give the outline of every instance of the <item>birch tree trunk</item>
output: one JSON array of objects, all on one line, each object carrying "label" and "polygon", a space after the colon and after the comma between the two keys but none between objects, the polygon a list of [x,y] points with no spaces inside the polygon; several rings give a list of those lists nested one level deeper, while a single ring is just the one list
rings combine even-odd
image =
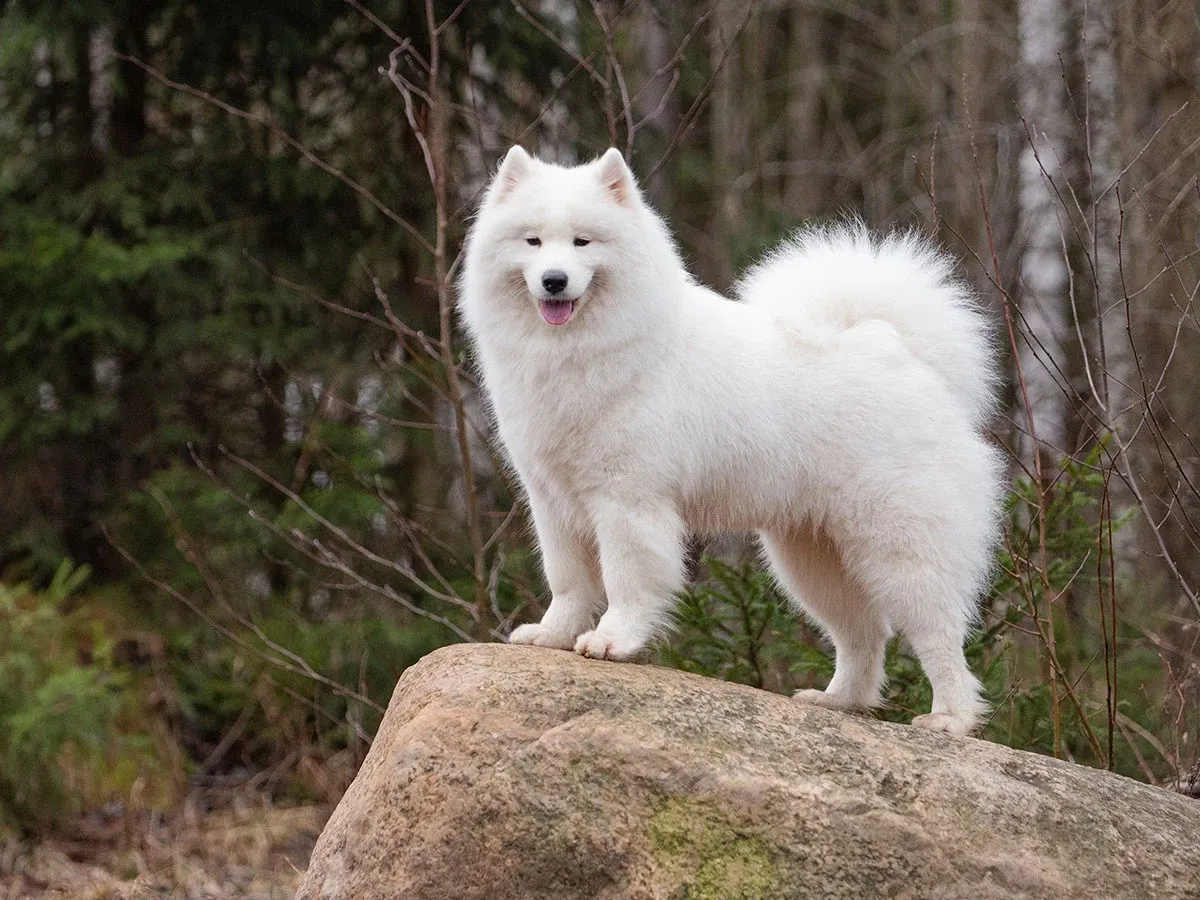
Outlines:
[{"label": "birch tree trunk", "polygon": [[1120,214],[1117,181],[1121,165],[1116,87],[1116,62],[1113,49],[1113,0],[1087,0],[1083,5],[1087,100],[1086,119],[1092,202],[1092,245],[1089,249],[1094,269],[1096,313],[1099,325],[1100,400],[1109,428],[1119,429],[1130,417],[1137,378],[1128,328],[1127,309],[1120,280],[1119,247]]},{"label": "birch tree trunk", "polygon": [[1066,450],[1068,401],[1056,367],[1066,365],[1064,348],[1068,335],[1067,296],[1069,272],[1065,257],[1058,205],[1050,179],[1063,176],[1063,163],[1068,159],[1066,137],[1069,125],[1066,92],[1059,56],[1066,44],[1066,0],[1018,0],[1018,36],[1020,52],[1020,111],[1030,135],[1020,157],[1019,223],[1024,242],[1021,252],[1019,302],[1026,340],[1021,343],[1018,362],[1024,387],[1017,423],[1022,435],[1017,442],[1021,460],[1034,472],[1038,457],[1053,458]]},{"label": "birch tree trunk", "polygon": [[[1136,478],[1128,444],[1143,410],[1141,382],[1134,357],[1132,300],[1126,298],[1121,279],[1121,213],[1118,182],[1122,164],[1121,130],[1117,100],[1117,61],[1114,49],[1117,8],[1113,0],[1083,0],[1082,6],[1086,100],[1085,117],[1091,204],[1091,246],[1087,249],[1091,260],[1098,342],[1096,357],[1099,371],[1091,381],[1100,393],[1095,399],[1102,412],[1102,422],[1117,438],[1108,445],[1118,471],[1126,474],[1126,479],[1112,478],[1109,483],[1109,521],[1122,521],[1137,503],[1126,481]],[[1113,552],[1121,573],[1131,576],[1138,562],[1138,527],[1125,527],[1113,536]]]}]

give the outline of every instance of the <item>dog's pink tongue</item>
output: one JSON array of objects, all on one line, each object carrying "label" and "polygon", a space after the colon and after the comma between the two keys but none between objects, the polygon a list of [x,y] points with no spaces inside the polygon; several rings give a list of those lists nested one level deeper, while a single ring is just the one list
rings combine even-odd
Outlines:
[{"label": "dog's pink tongue", "polygon": [[539,304],[540,313],[546,322],[554,326],[565,324],[571,316],[573,311],[573,303],[569,300],[541,300]]}]

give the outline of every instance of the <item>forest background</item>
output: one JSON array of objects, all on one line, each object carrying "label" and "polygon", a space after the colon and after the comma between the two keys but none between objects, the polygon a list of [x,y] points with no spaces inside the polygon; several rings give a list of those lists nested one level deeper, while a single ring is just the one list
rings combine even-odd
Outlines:
[{"label": "forest background", "polygon": [[[525,516],[487,438],[486,415],[451,308],[461,240],[486,178],[513,142],[565,163],[621,148],[700,279],[726,291],[741,268],[794,227],[855,211],[875,228],[917,227],[953,253],[993,317],[1009,380],[992,437],[1009,455],[1014,483],[994,583],[969,652],[995,707],[985,738],[1193,791],[1200,748],[1200,184],[1200,13],[1185,0],[882,0],[401,2],[396,0],[231,3],[221,0],[6,0],[0,13],[0,836],[45,835],[95,815],[168,816],[205,790],[261,791],[274,803],[336,802],[361,760],[399,673],[445,642],[502,639],[515,622],[536,618],[547,599]],[[678,633],[660,661],[777,690],[824,683],[831,661],[817,634],[787,615],[744,542],[697,543]],[[889,652],[889,718],[904,720],[929,697],[919,669],[900,645]]]}]

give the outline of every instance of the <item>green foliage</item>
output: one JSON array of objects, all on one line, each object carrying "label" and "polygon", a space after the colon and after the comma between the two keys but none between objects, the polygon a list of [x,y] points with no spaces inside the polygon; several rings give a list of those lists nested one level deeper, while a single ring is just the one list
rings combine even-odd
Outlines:
[{"label": "green foliage", "polygon": [[676,617],[678,631],[659,653],[663,662],[682,670],[785,692],[809,678],[827,678],[833,671],[832,658],[809,641],[801,640],[795,616],[769,574],[747,564],[734,566],[716,557],[706,557],[703,562],[711,578],[682,593]]},{"label": "green foliage", "polygon": [[[1112,585],[1109,545],[1132,518],[1110,519],[1103,504],[1106,489],[1105,446],[1101,442],[1079,459],[1064,459],[1055,481],[1041,490],[1028,478],[1016,479],[1006,507],[1006,537],[997,554],[997,572],[989,608],[998,622],[990,658],[1004,669],[988,694],[996,705],[985,736],[1019,748],[1060,755],[1092,765],[1107,766],[1132,777],[1147,776],[1139,757],[1162,757],[1146,737],[1162,727],[1155,704],[1146,701],[1146,687],[1161,681],[1161,657],[1135,627],[1137,595],[1130,585]],[[1111,599],[1115,587],[1126,596],[1124,614],[1114,630]],[[1122,732],[1115,718],[1124,717],[1136,727]],[[1117,704],[1110,711],[1107,700],[1110,687]],[[1114,737],[1110,748],[1108,736],[1111,717]]]},{"label": "green foliage", "polygon": [[[387,55],[386,37],[350,9],[331,7],[299,13],[266,3],[232,14],[223,5],[155,0],[147,4],[8,4],[0,14],[0,294],[4,319],[0,334],[0,486],[25,495],[0,511],[0,561],[38,583],[64,554],[89,563],[104,582],[119,569],[98,525],[129,514],[128,504],[147,478],[185,457],[189,442],[210,456],[219,444],[261,462],[282,463],[278,393],[289,372],[324,381],[364,367],[393,337],[356,319],[337,315],[271,278],[273,272],[351,307],[376,306],[369,272],[388,280],[413,260],[404,232],[386,228],[338,181],[264,140],[265,130],[175,94],[127,63],[115,63],[109,149],[93,145],[96,110],[88,101],[87,47],[99,26],[110,27],[115,46],[242,104],[269,101],[283,125],[308,140],[324,134],[320,150],[343,166],[379,148],[414,146],[401,117],[379,114],[380,104],[395,98],[373,70]],[[415,194],[413,166],[370,163],[359,177],[369,189],[391,197]],[[418,327],[429,321],[428,293],[419,292],[405,315]],[[396,3],[374,7],[400,28],[409,23]],[[304,79],[321,83],[322,108],[297,83]],[[337,110],[337,136],[325,118]]]},{"label": "green foliage", "polygon": [[[1007,540],[1000,548],[997,560],[998,575],[993,587],[994,594],[1011,602],[1040,606],[1045,599],[1057,597],[1070,587],[1079,592],[1097,588],[1097,564],[1107,565],[1107,542],[1109,527],[1114,535],[1128,524],[1132,510],[1125,519],[1110,521],[1102,518],[1099,506],[1104,493],[1106,477],[1103,470],[1105,447],[1101,442],[1079,459],[1064,459],[1056,480],[1042,491],[1028,476],[1016,479],[1006,502],[1005,513]],[[1042,561],[1039,508],[1044,525],[1045,566]]]},{"label": "green foliage", "polygon": [[149,775],[154,747],[154,735],[138,727],[139,695],[133,674],[114,660],[114,641],[102,623],[92,618],[76,602],[77,591],[90,574],[86,567],[75,568],[64,560],[45,590],[33,591],[28,584],[0,587],[0,826],[42,827],[69,813],[78,812],[84,802],[126,792],[136,778]]},{"label": "green foliage", "polygon": [[[174,632],[156,676],[121,659],[119,636],[104,616],[78,592],[90,572],[64,562],[43,591],[24,584],[0,587],[0,829],[39,830],[115,799],[161,807],[175,802],[187,768],[196,774],[282,767],[285,788],[301,792],[318,791],[295,767],[300,758],[326,759],[347,747],[359,754],[376,729],[399,675],[417,659],[452,639],[442,628],[422,620],[371,618],[317,623],[283,603],[265,621],[216,632],[210,625],[194,625]],[[217,757],[212,753],[231,732],[235,738]]]},{"label": "green foliage", "polygon": [[397,681],[404,670],[427,653],[449,642],[451,636],[435,625],[418,620],[369,619],[315,623],[286,608],[252,629],[243,626],[230,636],[214,633],[211,628],[197,627],[176,633],[170,648],[170,670],[178,691],[180,722],[194,760],[206,759],[236,723],[243,736],[224,759],[212,760],[210,768],[256,771],[279,764],[301,751],[322,759],[341,749],[362,747],[364,736],[373,735]]}]

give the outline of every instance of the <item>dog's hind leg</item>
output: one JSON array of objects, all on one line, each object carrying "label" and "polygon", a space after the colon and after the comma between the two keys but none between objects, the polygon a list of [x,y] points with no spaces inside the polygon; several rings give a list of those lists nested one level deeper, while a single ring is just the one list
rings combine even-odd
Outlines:
[{"label": "dog's hind leg", "polygon": [[968,667],[963,649],[973,621],[973,598],[977,595],[977,572],[984,564],[973,565],[970,552],[953,553],[952,536],[929,529],[922,533],[912,528],[898,545],[888,547],[878,534],[846,550],[848,564],[869,592],[875,607],[885,611],[890,624],[905,638],[917,656],[932,687],[932,713],[916,717],[912,723],[919,727],[961,735],[969,733],[978,723],[987,707],[981,696],[980,684]]},{"label": "dog's hind leg", "polygon": [[915,716],[912,725],[930,730],[966,735],[974,729],[988,708],[981,696],[981,686],[966,662],[963,646],[970,630],[969,618],[958,614],[953,596],[940,604],[928,584],[912,584],[907,596],[921,598],[920,607],[911,606],[895,618],[896,626],[915,652],[931,685],[933,694],[931,714]]},{"label": "dog's hind leg", "polygon": [[760,534],[766,557],[777,577],[797,607],[811,618],[832,640],[836,654],[835,674],[825,690],[808,689],[796,692],[796,699],[830,708],[845,709],[878,706],[884,681],[884,654],[890,631],[888,624],[870,602],[868,596],[849,576],[832,541],[821,531],[797,530],[785,535]]},{"label": "dog's hind leg", "polygon": [[967,665],[963,649],[966,627],[916,632],[910,628],[907,632],[907,639],[917,655],[933,689],[932,710],[930,714],[915,716],[912,725],[934,731],[943,731],[958,735],[970,734],[987,711],[987,703],[980,697],[981,686]]}]

